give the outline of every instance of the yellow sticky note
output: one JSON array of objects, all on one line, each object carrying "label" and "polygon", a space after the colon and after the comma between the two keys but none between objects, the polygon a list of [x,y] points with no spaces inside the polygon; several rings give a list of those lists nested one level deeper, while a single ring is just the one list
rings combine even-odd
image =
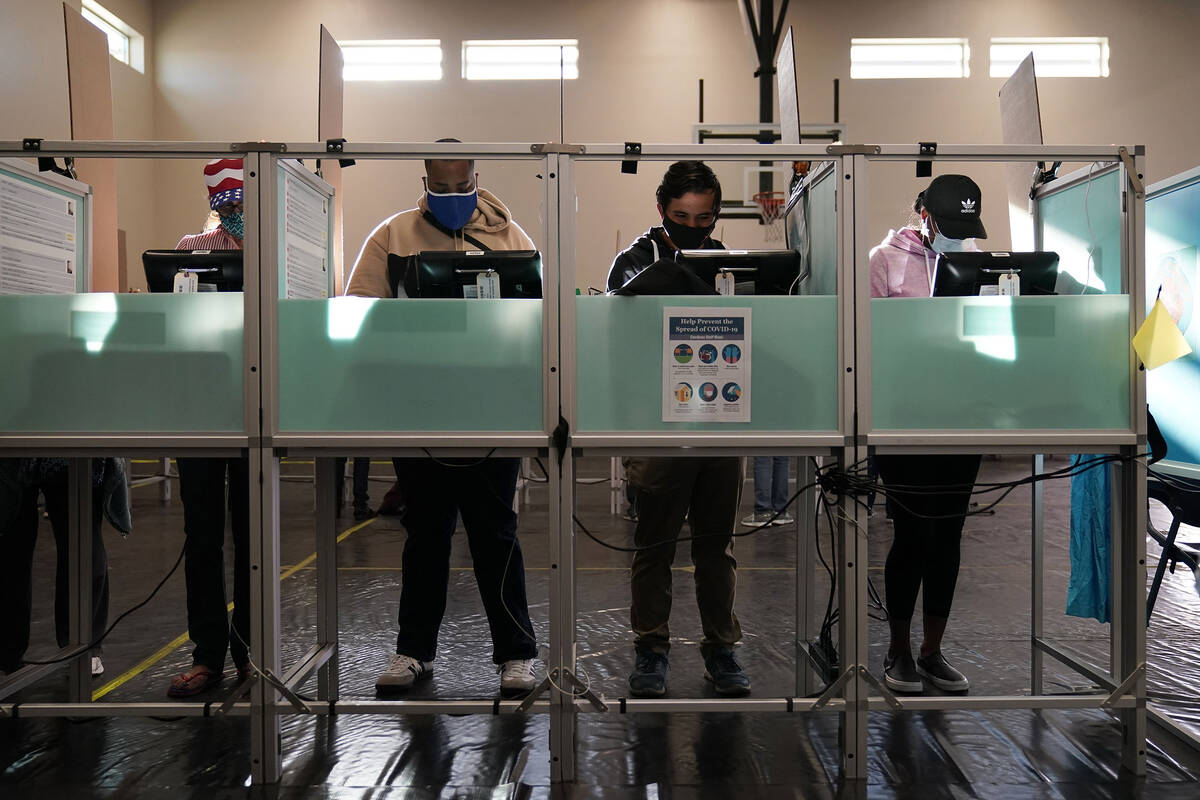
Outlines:
[{"label": "yellow sticky note", "polygon": [[1160,299],[1156,299],[1155,303],[1142,325],[1132,339],[1132,345],[1148,371],[1191,353],[1192,349]]}]

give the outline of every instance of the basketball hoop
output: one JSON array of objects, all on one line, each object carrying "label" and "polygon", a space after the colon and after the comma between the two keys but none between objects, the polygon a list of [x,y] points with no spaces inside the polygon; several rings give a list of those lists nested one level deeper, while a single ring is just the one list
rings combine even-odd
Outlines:
[{"label": "basketball hoop", "polygon": [[766,241],[783,241],[785,237],[783,220],[786,198],[786,194],[780,190],[755,193],[752,198],[759,212],[764,231]]}]

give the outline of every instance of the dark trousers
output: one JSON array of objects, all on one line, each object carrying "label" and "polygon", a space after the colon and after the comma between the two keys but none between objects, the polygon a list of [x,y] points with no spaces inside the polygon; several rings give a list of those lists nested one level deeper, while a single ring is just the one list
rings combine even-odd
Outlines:
[{"label": "dark trousers", "polygon": [[535,636],[529,617],[522,552],[517,537],[517,517],[513,507],[520,461],[512,458],[493,458],[482,461],[464,460],[464,466],[452,466],[429,459],[393,459],[406,505],[401,520],[407,531],[402,563],[402,585],[398,618],[399,628],[396,653],[431,662],[436,656],[439,627],[445,612],[449,578],[451,543],[459,514],[466,532],[475,576],[489,625],[493,648],[492,657],[495,664],[516,659],[531,659],[537,655]]},{"label": "dark trousers", "polygon": [[[923,589],[923,611],[927,616],[949,618],[960,564],[961,535],[981,457],[977,455],[876,455],[875,462],[888,492],[894,528],[894,539],[885,564],[886,599],[889,616],[896,621],[910,620],[914,613],[918,592]],[[958,487],[949,491],[930,493],[907,492],[904,487],[950,487]]]},{"label": "dark trousers", "polygon": [[[69,644],[69,599],[72,588],[69,584],[69,489],[66,480],[23,488],[12,524],[0,533],[0,607],[5,611],[0,616],[0,671],[13,671],[19,667],[29,644],[32,607],[32,570],[39,518],[37,503],[39,490],[44,497],[56,545],[55,625],[57,645],[62,648]],[[92,639],[100,638],[107,626],[109,598],[107,555],[101,531],[103,519],[103,489],[95,486],[93,493],[91,535],[92,559]],[[98,654],[101,648],[97,646],[92,654]]]},{"label": "dark trousers", "polygon": [[693,538],[690,543],[696,596],[703,631],[702,650],[735,644],[741,637],[741,627],[733,608],[736,584],[736,563],[731,535],[736,519],[742,481],[741,458],[630,458],[626,469],[631,484],[638,491],[639,517],[634,537],[636,547],[655,546],[635,552],[631,572],[631,622],[636,644],[665,654],[670,648],[669,618],[672,604],[672,565],[682,524],[687,517]]},{"label": "dark trousers", "polygon": [[[247,663],[250,634],[248,458],[179,458],[180,495],[184,506],[185,550],[185,570],[189,635],[194,645],[193,663],[203,665],[216,672],[222,671],[227,649],[236,667]],[[227,473],[228,477],[234,557],[234,606],[232,618],[235,635],[231,635],[226,596],[224,548]]]},{"label": "dark trousers", "polygon": [[[367,507],[369,503],[369,483],[370,457],[354,457],[353,462],[352,495],[355,508]],[[335,469],[339,487],[336,504],[339,515],[342,507],[342,493],[341,489],[344,479],[345,466],[347,459],[339,456],[336,460]]]}]

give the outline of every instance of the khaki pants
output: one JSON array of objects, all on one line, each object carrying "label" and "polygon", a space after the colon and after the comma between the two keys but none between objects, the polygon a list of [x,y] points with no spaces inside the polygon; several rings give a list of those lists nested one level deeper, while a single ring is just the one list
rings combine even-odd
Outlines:
[{"label": "khaki pants", "polygon": [[683,522],[687,517],[693,538],[690,543],[696,596],[703,630],[702,651],[714,645],[729,646],[741,639],[741,628],[733,609],[736,583],[736,567],[731,534],[735,525],[742,481],[742,460],[737,457],[701,457],[693,458],[630,458],[626,462],[628,480],[638,492],[639,519],[633,540],[638,547],[656,546],[636,552],[631,571],[631,621],[636,644],[664,654],[670,649],[669,619],[672,601],[672,576],[671,567]]}]

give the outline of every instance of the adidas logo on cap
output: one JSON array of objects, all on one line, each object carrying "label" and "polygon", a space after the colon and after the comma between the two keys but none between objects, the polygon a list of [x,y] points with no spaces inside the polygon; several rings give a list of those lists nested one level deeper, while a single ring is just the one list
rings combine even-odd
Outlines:
[{"label": "adidas logo on cap", "polygon": [[976,201],[972,199],[968,199],[961,201],[961,213],[966,214],[972,214],[976,213]]}]

